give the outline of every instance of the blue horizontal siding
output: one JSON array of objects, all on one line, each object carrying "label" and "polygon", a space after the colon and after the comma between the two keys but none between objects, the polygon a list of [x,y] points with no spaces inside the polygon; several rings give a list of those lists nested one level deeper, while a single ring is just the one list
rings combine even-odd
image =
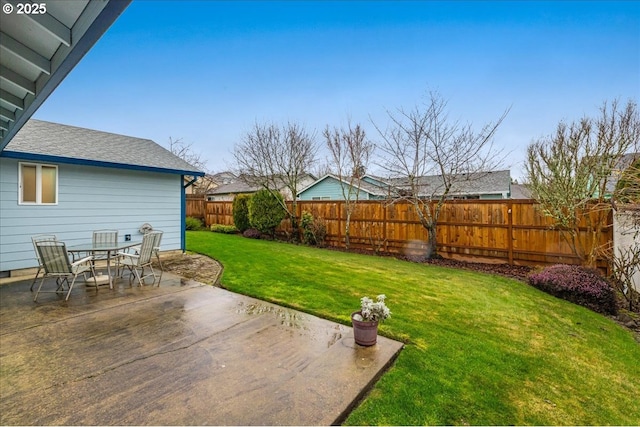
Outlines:
[{"label": "blue horizontal siding", "polygon": [[119,240],[124,241],[125,234],[131,234],[134,241],[143,238],[139,231],[140,225],[150,223],[155,229],[164,231],[161,250],[181,250],[181,193],[182,179],[181,175],[63,164],[58,165],[58,204],[51,206],[18,205],[18,160],[0,158],[0,272],[37,266],[30,236],[46,233],[55,234],[69,245],[90,241],[94,229],[114,229],[119,231]]},{"label": "blue horizontal siding", "polygon": [[480,200],[494,200],[506,198],[501,194],[482,194],[479,196]]},{"label": "blue horizontal siding", "polygon": [[[323,179],[299,194],[299,200],[314,200],[314,197],[318,197],[320,200],[345,200],[341,186],[341,185],[345,185],[345,193],[347,192],[348,184],[345,184],[332,177],[328,176]],[[359,190],[358,200],[369,200],[369,193]],[[355,194],[353,194],[351,199],[355,200]]]}]

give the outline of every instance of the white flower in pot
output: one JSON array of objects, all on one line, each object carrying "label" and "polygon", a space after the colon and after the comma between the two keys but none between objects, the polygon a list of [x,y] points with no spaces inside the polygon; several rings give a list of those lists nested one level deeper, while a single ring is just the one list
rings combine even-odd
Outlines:
[{"label": "white flower in pot", "polygon": [[379,322],[383,321],[391,316],[391,312],[385,303],[386,295],[377,295],[376,302],[366,296],[361,299],[361,309],[351,314],[354,333],[354,338],[356,343],[360,345],[367,346],[374,345],[377,341],[377,331]]}]

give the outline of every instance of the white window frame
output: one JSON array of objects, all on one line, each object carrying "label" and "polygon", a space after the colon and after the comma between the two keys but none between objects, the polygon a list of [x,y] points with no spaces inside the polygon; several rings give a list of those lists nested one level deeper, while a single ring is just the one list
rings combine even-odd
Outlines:
[{"label": "white window frame", "polygon": [[[58,204],[59,196],[58,185],[59,179],[58,166],[51,164],[34,163],[28,162],[19,162],[18,167],[19,178],[18,183],[18,205],[27,205],[31,206],[40,205],[53,206]],[[42,203],[42,167],[54,168],[55,172],[55,203]],[[23,200],[23,166],[36,166],[36,201],[34,202]]]}]

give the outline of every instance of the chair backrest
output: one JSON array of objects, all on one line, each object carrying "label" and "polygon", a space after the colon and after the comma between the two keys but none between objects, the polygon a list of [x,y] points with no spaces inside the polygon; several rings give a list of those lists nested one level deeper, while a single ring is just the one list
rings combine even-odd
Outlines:
[{"label": "chair backrest", "polygon": [[151,232],[144,235],[140,248],[138,260],[138,265],[145,265],[150,263],[152,254],[155,247],[157,236],[158,232]]},{"label": "chair backrest", "polygon": [[36,243],[37,250],[43,266],[47,274],[67,274],[72,272],[72,270],[65,244],[64,242],[56,241],[41,241]]},{"label": "chair backrest", "polygon": [[38,261],[41,266],[42,262],[36,245],[38,242],[47,241],[57,241],[57,239],[56,235],[50,234],[42,234],[33,236],[31,237],[35,253]]},{"label": "chair backrest", "polygon": [[97,230],[93,232],[93,244],[113,244],[115,245],[118,241],[118,230]]},{"label": "chair backrest", "polygon": [[155,236],[155,241],[153,246],[153,250],[155,251],[159,251],[161,244],[163,233],[162,231],[157,230],[152,232]]}]

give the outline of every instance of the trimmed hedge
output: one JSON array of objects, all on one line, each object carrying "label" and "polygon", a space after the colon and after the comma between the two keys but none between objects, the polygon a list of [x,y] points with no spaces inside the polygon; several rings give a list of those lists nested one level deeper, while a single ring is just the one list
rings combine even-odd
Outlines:
[{"label": "trimmed hedge", "polygon": [[197,218],[193,217],[186,217],[185,224],[185,226],[186,230],[197,231],[202,229],[203,228],[203,224],[201,220]]},{"label": "trimmed hedge", "polygon": [[210,227],[211,231],[226,234],[234,234],[238,232],[238,230],[235,226],[231,225],[216,224],[212,224]]},{"label": "trimmed hedge", "polygon": [[597,270],[574,265],[564,265],[560,264],[548,267],[538,272],[534,272],[528,276],[529,284],[547,293],[604,314],[617,314],[617,308],[615,291]]}]

